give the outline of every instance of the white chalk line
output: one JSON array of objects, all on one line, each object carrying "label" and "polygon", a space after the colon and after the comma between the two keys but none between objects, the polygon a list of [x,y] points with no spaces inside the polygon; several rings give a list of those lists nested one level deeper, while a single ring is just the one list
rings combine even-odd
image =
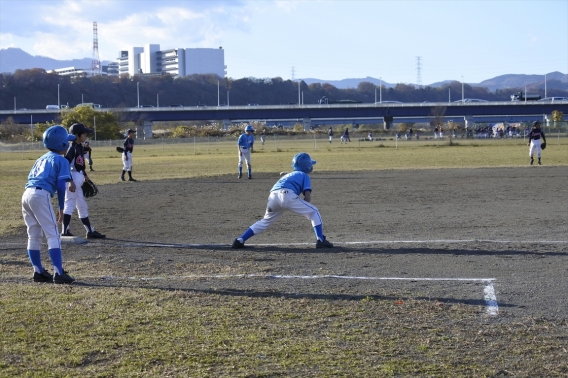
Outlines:
[{"label": "white chalk line", "polygon": [[[427,239],[423,240],[386,240],[339,242],[333,242],[335,246],[346,245],[372,245],[395,244],[445,244],[468,243],[484,243],[507,244],[511,243],[526,244],[568,244],[567,240],[504,240],[482,239]],[[89,241],[85,244],[98,245],[110,245],[126,247],[144,247],[167,248],[212,248],[229,247],[230,243],[218,244],[205,244],[201,243],[187,244],[157,243],[159,242],[144,242],[114,243],[111,239],[105,241],[101,240],[96,242]],[[315,246],[314,242],[309,243],[305,242],[296,242],[292,243],[247,243],[246,246],[253,247],[275,247],[298,246]],[[0,243],[0,246],[25,246],[27,243]]]},{"label": "white chalk line", "polygon": [[378,277],[356,276],[332,275],[286,275],[264,274],[236,274],[232,275],[189,275],[173,277],[117,277],[113,276],[91,277],[89,278],[96,278],[112,280],[114,279],[151,281],[156,280],[164,280],[173,278],[182,279],[219,279],[242,278],[290,279],[304,279],[308,280],[317,279],[336,279],[388,281],[386,280],[407,281],[429,281],[480,282],[484,284],[483,294],[486,305],[486,311],[488,315],[495,316],[499,313],[497,300],[493,284],[496,278],[423,278],[415,277],[411,278],[407,277]]}]

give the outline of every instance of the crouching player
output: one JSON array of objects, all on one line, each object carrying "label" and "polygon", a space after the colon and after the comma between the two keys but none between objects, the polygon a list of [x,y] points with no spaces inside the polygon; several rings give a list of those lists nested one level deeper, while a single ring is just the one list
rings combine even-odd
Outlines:
[{"label": "crouching player", "polygon": [[[322,219],[318,210],[315,206],[310,203],[312,190],[311,186],[311,182],[308,174],[312,172],[315,161],[311,159],[310,155],[306,153],[299,153],[293,157],[292,164],[293,172],[286,174],[278,180],[276,184],[272,187],[268,200],[266,212],[263,218],[251,226],[238,238],[233,241],[232,248],[236,249],[244,247],[245,241],[255,235],[264,231],[273,223],[279,219],[286,210],[290,210],[305,217],[310,220],[314,229],[317,239],[316,244],[316,248],[332,248],[333,244],[326,240],[323,234]],[[299,198],[302,193],[305,199]]]},{"label": "crouching player", "polygon": [[[68,142],[76,139],[75,135],[69,135],[64,127],[58,125],[48,128],[43,135],[43,144],[50,151],[39,158],[31,169],[22,199],[22,214],[27,227],[28,239],[28,254],[34,270],[33,281],[38,282],[53,282],[59,284],[73,283],[74,279],[63,270],[61,245],[56,218],[50,199],[57,191],[60,208],[62,208],[67,184],[69,191],[75,192],[76,187],[72,179],[68,160],[63,157],[69,146]],[[49,255],[53,265],[55,274],[53,275],[43,268],[41,261],[40,248],[42,237],[42,231],[46,235]]]}]

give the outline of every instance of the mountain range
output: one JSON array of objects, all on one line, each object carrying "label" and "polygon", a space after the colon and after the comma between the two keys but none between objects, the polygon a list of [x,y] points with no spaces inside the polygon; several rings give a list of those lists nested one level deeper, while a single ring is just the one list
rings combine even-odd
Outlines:
[{"label": "mountain range", "polygon": [[[82,68],[87,69],[91,67],[91,58],[76,59],[70,60],[58,60],[41,56],[34,56],[18,48],[7,48],[5,49],[0,49],[0,73],[12,73],[19,69],[43,68],[48,71],[60,68],[71,67]],[[501,89],[531,87],[544,88],[544,75],[506,74],[485,80],[479,83],[466,83],[472,86],[485,87],[491,91]],[[302,79],[306,84],[321,83],[328,83],[340,89],[356,88],[360,82],[370,82],[378,86],[381,84],[386,87],[393,87],[397,85],[383,80],[370,77],[363,78],[353,78],[338,80],[327,80],[312,78],[306,78]],[[564,74],[557,72],[546,73],[547,84],[548,88],[553,89],[568,90],[568,74]],[[447,80],[426,85],[432,87],[440,87],[450,83],[454,80]],[[102,61],[101,64],[106,65],[110,61]]]}]

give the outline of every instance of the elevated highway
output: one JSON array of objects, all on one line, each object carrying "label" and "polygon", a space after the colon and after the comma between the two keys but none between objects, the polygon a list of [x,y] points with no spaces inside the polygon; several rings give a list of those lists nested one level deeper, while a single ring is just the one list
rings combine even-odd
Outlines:
[{"label": "elevated highway", "polygon": [[[417,103],[333,104],[246,106],[215,106],[140,108],[95,109],[96,112],[107,111],[116,111],[121,113],[121,118],[128,121],[133,121],[151,128],[152,121],[179,121],[222,120],[226,127],[235,122],[265,121],[268,123],[301,122],[307,130],[313,124],[356,123],[383,123],[385,128],[391,128],[393,123],[404,122],[426,122],[433,118],[435,114],[448,120],[460,121],[468,123],[473,122],[520,121],[545,120],[555,109],[564,113],[564,120],[568,120],[568,101],[553,102],[531,101],[509,101],[501,102],[459,103],[455,102]],[[38,110],[10,110],[0,111],[0,123],[10,117],[17,123],[26,124],[41,123],[58,120],[61,111],[55,109],[42,109]]]}]

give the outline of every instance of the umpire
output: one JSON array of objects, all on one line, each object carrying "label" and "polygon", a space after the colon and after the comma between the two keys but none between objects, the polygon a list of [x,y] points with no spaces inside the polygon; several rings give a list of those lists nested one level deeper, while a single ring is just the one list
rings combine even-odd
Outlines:
[{"label": "umpire", "polygon": [[534,161],[534,152],[536,152],[538,159],[538,165],[541,165],[541,150],[544,150],[546,147],[546,140],[544,132],[540,128],[541,124],[540,121],[534,121],[533,124],[533,128],[529,134],[529,141],[527,145],[530,146],[529,152],[530,160],[530,165],[533,165]]}]

